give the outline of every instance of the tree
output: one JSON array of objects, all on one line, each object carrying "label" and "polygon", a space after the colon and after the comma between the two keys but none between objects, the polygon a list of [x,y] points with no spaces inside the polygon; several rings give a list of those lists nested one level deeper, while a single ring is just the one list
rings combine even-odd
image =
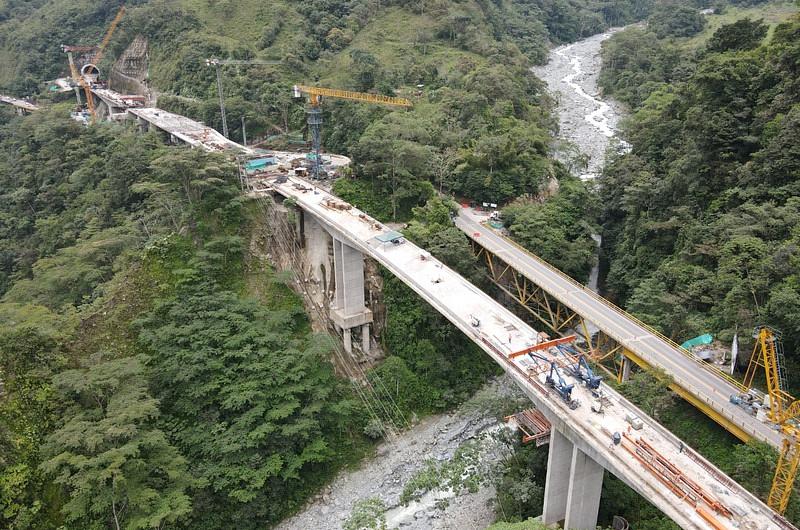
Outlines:
[{"label": "tree", "polygon": [[596,244],[592,238],[594,231],[591,221],[594,209],[590,195],[581,182],[576,180],[564,180],[557,195],[545,200],[544,204],[528,200],[518,200],[505,207],[502,212],[505,223],[512,238],[529,250],[580,281],[586,280],[595,261]]},{"label": "tree", "polygon": [[66,520],[87,529],[113,528],[117,530],[159,528],[183,519],[192,509],[187,491],[193,483],[186,471],[186,461],[167,440],[165,434],[155,426],[159,414],[157,401],[149,395],[144,369],[139,358],[105,359],[97,356],[88,368],[66,371],[54,377],[54,383],[69,405],[65,423],[47,439],[44,450],[48,458],[40,467],[67,490],[69,498],[62,507]]},{"label": "tree", "polygon": [[223,159],[212,157],[198,149],[176,149],[163,156],[158,158],[152,162],[151,167],[157,178],[163,182],[178,181],[183,187],[185,195],[190,204],[193,205],[202,199],[204,193],[225,182],[224,173],[231,170],[223,165]]},{"label": "tree", "polygon": [[706,21],[705,17],[701,14],[697,8],[686,5],[661,4],[654,11],[648,20],[648,29],[654,31],[658,38],[662,39],[666,37],[688,37],[697,34],[704,28]]},{"label": "tree", "polygon": [[433,192],[432,185],[424,180],[431,175],[432,151],[427,144],[430,140],[429,134],[406,114],[393,113],[369,126],[359,140],[355,150],[356,161],[360,164],[365,175],[374,180],[390,197],[392,209],[392,219],[396,220],[399,215],[405,214],[431,196]]},{"label": "tree", "polygon": [[329,350],[329,343],[322,339],[308,339],[298,333],[297,324],[302,313],[301,307],[271,311],[192,274],[170,299],[162,301],[140,324],[140,340],[150,353],[147,362],[152,368],[152,383],[162,404],[164,423],[173,426],[172,441],[190,461],[190,470],[205,486],[198,492],[195,516],[198,528],[216,528],[234,523],[240,528],[258,528],[266,521],[276,521],[303,500],[305,491],[337,460],[336,448],[350,427],[361,433],[349,395],[335,378],[331,366],[322,355]]},{"label": "tree", "polygon": [[644,371],[640,371],[633,374],[630,379],[622,384],[620,388],[621,393],[633,402],[647,414],[658,420],[660,413],[670,408],[676,401],[676,395],[668,388],[672,382],[670,377],[665,373],[659,372],[654,375]]},{"label": "tree", "polygon": [[2,395],[0,402],[0,525],[11,530],[56,529],[61,522],[57,512],[60,505],[57,492],[38,468],[41,461],[41,446],[43,439],[56,425],[58,410],[57,398],[50,377],[64,366],[65,360],[57,339],[30,328],[23,329],[3,332],[0,336],[0,367]]},{"label": "tree", "polygon": [[753,20],[748,17],[736,21],[730,24],[726,24],[717,29],[708,41],[707,47],[708,51],[718,53],[740,50],[749,50],[757,47],[767,34],[768,27],[761,19]]}]

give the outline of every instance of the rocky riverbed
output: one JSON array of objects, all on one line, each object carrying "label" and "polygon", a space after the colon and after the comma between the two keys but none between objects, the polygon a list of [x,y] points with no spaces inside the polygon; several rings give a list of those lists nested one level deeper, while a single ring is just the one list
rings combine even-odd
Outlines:
[{"label": "rocky riverbed", "polygon": [[[619,29],[613,29],[604,33],[593,36],[575,43],[558,47],[552,50],[548,64],[533,68],[534,73],[546,83],[558,106],[560,129],[559,137],[565,142],[558,150],[558,157],[567,164],[584,180],[592,180],[600,174],[608,147],[617,144],[621,149],[626,148],[616,138],[617,125],[622,114],[621,106],[612,100],[601,97],[597,83],[601,67],[600,51],[602,42]],[[582,157],[586,165],[579,162]]]},{"label": "rocky riverbed", "polygon": [[[490,479],[509,450],[501,435],[505,425],[497,421],[497,408],[523,399],[509,378],[504,377],[490,383],[473,398],[453,413],[428,417],[390,442],[384,442],[377,449],[375,457],[365,462],[359,469],[343,471],[334,481],[310,501],[302,511],[278,526],[278,530],[335,529],[343,528],[351,518],[357,505],[370,501],[380,505],[378,519],[384,520],[388,528],[415,530],[440,529],[483,529],[495,521],[493,502],[495,490]],[[400,500],[408,483],[432,466],[438,467],[451,462],[459,448],[469,447],[472,451],[466,462],[464,475],[471,473],[484,479],[476,490],[471,491],[460,485],[453,487],[446,484],[423,493],[406,504]]]}]

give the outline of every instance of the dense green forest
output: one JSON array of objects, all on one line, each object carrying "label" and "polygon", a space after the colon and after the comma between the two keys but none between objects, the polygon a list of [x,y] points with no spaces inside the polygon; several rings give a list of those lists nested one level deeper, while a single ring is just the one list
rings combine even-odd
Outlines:
[{"label": "dense green forest", "polygon": [[[251,248],[260,230],[258,208],[239,197],[233,165],[223,158],[164,146],[156,135],[140,136],[117,125],[78,126],[65,117],[68,106],[47,94],[45,81],[67,73],[58,45],[96,43],[118,6],[102,2],[41,1],[0,3],[0,83],[7,92],[50,99],[54,109],[20,119],[3,109],[0,130],[0,297],[0,377],[3,383],[0,418],[0,521],[8,528],[262,528],[291,513],[339,469],[370,451],[370,437],[381,434],[350,384],[333,374],[330,340],[312,334],[299,299]],[[354,157],[357,180],[341,180],[341,193],[384,219],[410,219],[409,234],[477,280],[477,265],[466,258],[466,242],[449,222],[450,206],[433,198],[435,188],[492,200],[535,194],[549,179],[570,177],[546,155],[553,122],[549,101],[528,66],[543,59],[549,40],[564,42],[643,15],[624,1],[602,9],[582,3],[464,2],[272,2],[268,8],[255,2],[155,2],[131,2],[102,69],[139,33],[150,39],[150,86],[160,94],[159,105],[220,126],[213,72],[202,63],[205,56],[281,58],[283,65],[273,69],[232,69],[224,76],[231,125],[247,114],[249,133],[256,137],[303,129],[303,103],[291,101],[289,87],[299,81],[387,93],[407,93],[416,83],[425,85],[411,113],[337,102],[326,109],[325,146]],[[403,285],[387,277],[385,291],[389,325],[384,346],[392,355],[370,375],[403,390],[400,409],[418,415],[446,409],[466,398],[497,370],[479,350]]]},{"label": "dense green forest", "polygon": [[[405,112],[347,102],[326,102],[323,145],[353,158],[353,178],[337,180],[334,191],[383,220],[407,222],[404,233],[479,285],[484,277],[462,234],[449,221],[453,206],[436,193],[503,203],[510,235],[578,279],[585,279],[594,259],[593,235],[602,221],[610,292],[639,315],[677,337],[710,329],[729,333],[765,318],[788,331],[798,330],[797,226],[798,21],[776,28],[765,41],[766,27],[752,21],[721,28],[697,51],[672,40],[696,34],[705,25],[693,8],[667,9],[647,1],[521,0],[313,1],[133,0],[101,67],[105,70],[138,33],[149,38],[149,81],[160,106],[221,127],[213,70],[203,64],[206,57],[281,59],[280,67],[230,67],[224,75],[232,137],[241,139],[240,118],[246,117],[249,138],[287,142],[305,127],[303,103],[290,99],[290,85],[299,82],[412,97],[415,108]],[[274,271],[257,248],[265,229],[258,205],[241,198],[234,166],[226,158],[163,145],[156,134],[140,135],[114,123],[83,128],[65,118],[70,104],[47,94],[45,81],[68,73],[59,45],[97,43],[119,4],[83,0],[0,1],[0,86],[5,93],[40,96],[53,109],[22,118],[0,108],[0,524],[9,528],[265,528],[293,512],[339,470],[368,454],[385,427],[369,415],[357,390],[334,371],[331,339],[314,333],[287,276]],[[597,197],[550,156],[555,122],[551,100],[528,67],[545,59],[547,47],[650,16],[650,30],[632,29],[616,35],[604,51],[603,87],[635,111],[625,130],[634,150],[613,160]],[[399,409],[410,416],[449,410],[498,371],[479,349],[399,281],[384,274],[386,360],[367,375],[395,387]],[[546,456],[542,450],[521,447],[501,480],[510,487],[497,499],[504,518],[517,521],[539,514]],[[630,394],[682,436],[706,419],[673,404],[662,382],[638,379]],[[641,505],[618,481],[606,480],[604,518],[623,512],[640,528],[671,528],[654,508]],[[755,490],[763,487],[753,470],[770,464],[768,451],[749,448],[721,465]],[[708,446],[720,436],[711,427]]]},{"label": "dense green forest", "polygon": [[259,228],[256,211],[241,200],[235,168],[227,159],[181,148],[164,147],[155,136],[141,136],[112,125],[83,128],[57,112],[42,112],[24,119],[4,117],[0,155],[3,196],[4,294],[0,308],[0,365],[4,391],[0,406],[0,514],[5,528],[153,528],[165,525],[196,528],[255,527],[280,519],[341,466],[364,452],[362,412],[349,384],[335,376],[329,359],[330,340],[311,334],[300,300],[266,263],[256,263],[242,251]]},{"label": "dense green forest", "polygon": [[[800,344],[798,233],[800,162],[797,138],[800,110],[798,71],[800,64],[800,20],[794,19],[770,30],[765,22],[747,18],[720,27],[698,48],[682,46],[680,42],[661,38],[650,30],[632,29],[615,35],[604,48],[603,88],[631,106],[633,113],[623,129],[632,151],[612,160],[601,181],[605,256],[610,266],[606,282],[607,290],[636,314],[678,340],[709,331],[729,341],[737,330],[746,339],[755,324],[766,323],[783,330],[787,352],[795,352]],[[790,379],[796,382],[796,370],[790,370]]]}]

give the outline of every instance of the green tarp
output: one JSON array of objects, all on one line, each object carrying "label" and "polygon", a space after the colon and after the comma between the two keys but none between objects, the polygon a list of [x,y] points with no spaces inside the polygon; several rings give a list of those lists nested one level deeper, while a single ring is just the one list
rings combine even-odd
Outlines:
[{"label": "green tarp", "polygon": [[680,346],[685,349],[689,349],[695,346],[711,344],[713,340],[713,336],[710,334],[704,334],[697,337],[687,340]]},{"label": "green tarp", "polygon": [[252,160],[246,163],[245,167],[246,171],[252,171],[263,168],[269,165],[274,165],[276,162],[274,158],[263,158],[261,159]]}]

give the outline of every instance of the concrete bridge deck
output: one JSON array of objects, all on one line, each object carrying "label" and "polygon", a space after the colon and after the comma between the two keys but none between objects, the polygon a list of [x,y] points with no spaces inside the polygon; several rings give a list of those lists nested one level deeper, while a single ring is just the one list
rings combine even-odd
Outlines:
[{"label": "concrete bridge deck", "polygon": [[15,107],[24,111],[29,112],[35,111],[40,109],[40,107],[34,104],[27,101],[16,98],[10,97],[11,96],[0,95],[0,103],[4,103]]},{"label": "concrete bridge deck", "polygon": [[637,363],[662,369],[674,379],[680,393],[710,417],[741,439],[746,440],[752,437],[765,442],[780,450],[783,436],[770,425],[761,422],[741,408],[730,403],[730,396],[742,392],[739,388],[706,363],[693,358],[690,354],[619,308],[573,280],[539,258],[480,222],[478,218],[466,208],[462,208],[455,224],[478,244],[488,250],[573,311],[602,330],[632,353]]},{"label": "concrete bridge deck", "polygon": [[[531,371],[533,362],[526,356],[510,358],[511,353],[527,348],[539,340],[537,332],[496,301],[412,243],[395,244],[382,242],[377,238],[390,230],[354,207],[335,208],[331,205],[342,202],[308,182],[293,177],[281,185],[271,181],[272,190],[285,197],[293,198],[306,215],[311,215],[334,236],[364,254],[372,257],[403,281],[468,336],[510,374],[518,385],[552,424],[554,438],[551,442],[551,462],[554,446],[565,438],[587,456],[624,481],[683,528],[694,529],[752,528],[765,529],[792,527],[760,501],[702,458],[685,444],[604,384],[600,387],[610,404],[602,414],[591,411],[592,394],[583,386],[576,383],[573,395],[583,404],[573,411],[545,384],[545,374],[539,370]],[[679,497],[635,456],[620,445],[613,445],[611,435],[615,432],[624,433],[630,431],[625,417],[629,414],[637,414],[644,422],[644,429],[632,431],[631,438],[643,440],[654,447],[689,479],[699,484],[723,505],[736,510],[729,516],[716,515],[709,521],[707,508],[700,509],[693,503]],[[548,487],[562,487],[566,478],[548,473]],[[549,357],[561,363],[557,352],[545,353]],[[566,467],[574,474],[576,465],[573,458],[572,468]],[[571,481],[569,498],[574,496]]]},{"label": "concrete bridge deck", "polygon": [[165,111],[159,108],[148,107],[144,108],[127,108],[128,113],[164,131],[192,147],[199,147],[211,151],[228,151],[255,154],[255,151],[230,140],[214,129],[201,123],[184,116]]}]

